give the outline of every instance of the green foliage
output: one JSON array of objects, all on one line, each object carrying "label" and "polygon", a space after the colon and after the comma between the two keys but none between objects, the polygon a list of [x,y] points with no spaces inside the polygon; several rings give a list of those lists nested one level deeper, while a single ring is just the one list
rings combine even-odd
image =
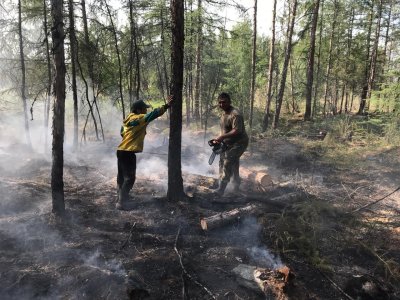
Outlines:
[{"label": "green foliage", "polygon": [[302,199],[302,201],[284,210],[282,214],[273,216],[274,229],[271,236],[275,243],[276,248],[283,253],[288,253],[295,252],[305,258],[309,263],[322,269],[329,270],[329,266],[325,258],[321,255],[324,249],[321,247],[324,245],[323,241],[329,233],[330,223],[337,219],[342,213],[336,208],[327,202],[314,199]]},{"label": "green foliage", "polygon": [[385,124],[384,131],[384,138],[387,144],[388,144],[396,146],[400,146],[400,115],[395,115],[391,118],[390,118],[389,122]]},{"label": "green foliage", "polygon": [[227,44],[227,50],[226,54],[229,59],[225,67],[224,71],[226,75],[223,83],[222,88],[233,96],[234,105],[239,106],[242,110],[248,107],[250,92],[251,70],[251,54],[252,48],[251,39],[252,35],[251,24],[250,20],[245,20],[244,22],[240,23],[233,28],[231,32],[231,37]]}]

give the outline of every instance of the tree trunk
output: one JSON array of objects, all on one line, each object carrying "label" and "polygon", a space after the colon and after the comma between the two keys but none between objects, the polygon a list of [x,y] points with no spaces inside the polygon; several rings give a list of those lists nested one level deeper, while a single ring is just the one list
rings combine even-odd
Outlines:
[{"label": "tree trunk", "polygon": [[18,0],[18,26],[19,42],[20,58],[22,78],[22,81],[20,89],[21,89],[21,96],[23,105],[24,117],[24,123],[26,139],[26,142],[29,147],[32,147],[30,136],[28,117],[27,103],[26,94],[26,73],[25,66],[24,49],[23,45],[22,26],[22,13],[21,0]]},{"label": "tree trunk", "polygon": [[316,31],[318,19],[318,15],[320,0],[315,0],[313,12],[312,23],[310,35],[310,46],[308,55],[307,72],[306,96],[306,107],[305,111],[304,120],[308,121],[311,120],[312,104],[312,93],[314,74],[314,63],[315,49]]},{"label": "tree trunk", "polygon": [[[85,53],[86,59],[89,75],[90,82],[92,90],[93,98],[94,96],[94,78],[93,65],[93,61],[90,54],[91,50],[89,36],[87,20],[85,0],[81,0],[82,14],[83,25],[84,29],[85,49]],[[86,87],[86,98],[93,121],[95,129],[96,139],[99,140],[98,130],[97,123],[93,110],[92,106],[90,105],[89,94],[89,85],[85,81]],[[125,114],[124,110],[124,106],[122,104],[123,115]],[[83,77],[83,75],[82,68],[80,68],[80,72]],[[96,105],[97,106],[95,99],[93,101]],[[103,134],[103,138],[104,140],[104,136]]]},{"label": "tree trunk", "polygon": [[332,58],[333,42],[337,19],[338,9],[337,1],[335,0],[334,3],[334,10],[333,19],[330,38],[329,45],[328,56],[328,60],[325,77],[324,96],[323,114],[326,115],[326,108],[328,91],[328,87],[332,65]]},{"label": "tree trunk", "polygon": [[292,102],[291,100],[292,111],[291,109],[292,114],[293,114],[297,111],[295,98],[294,85],[294,80],[293,63],[293,59],[290,59],[289,63],[290,79],[291,83],[290,86],[291,98]]},{"label": "tree trunk", "polygon": [[111,25],[111,30],[113,34],[114,40],[114,44],[116,52],[118,64],[119,78],[119,88],[121,103],[123,110],[123,119],[125,119],[125,108],[123,96],[123,91],[122,82],[123,78],[122,73],[122,67],[118,42],[118,38],[116,30],[111,13],[111,12],[107,3],[107,0],[104,0],[109,17]]},{"label": "tree trunk", "polygon": [[194,92],[195,92],[194,101],[194,118],[197,124],[200,120],[200,82],[201,82],[200,78],[201,74],[202,44],[202,0],[198,0],[197,3],[197,11],[198,15],[197,22],[197,28],[196,63],[196,72]]},{"label": "tree trunk", "polygon": [[76,150],[78,146],[78,100],[77,93],[76,70],[76,39],[75,32],[73,4],[73,0],[68,0],[69,14],[69,19],[70,25],[69,23],[70,44],[71,66],[72,83],[73,101],[73,110],[74,120],[73,149]]},{"label": "tree trunk", "polygon": [[54,88],[55,98],[53,118],[53,131],[52,154],[51,188],[52,190],[52,212],[58,215],[62,215],[65,212],[63,173],[63,152],[64,130],[65,106],[65,71],[64,43],[63,0],[51,0],[51,8],[53,23],[52,31],[53,51],[55,67],[55,83]]},{"label": "tree trunk", "polygon": [[389,3],[389,9],[388,14],[386,31],[385,35],[384,50],[384,67],[382,71],[385,72],[388,61],[387,57],[388,58],[390,59],[390,57],[387,53],[388,44],[390,39],[389,34],[391,23],[392,12],[393,6],[393,0],[390,0]]},{"label": "tree trunk", "polygon": [[320,69],[321,61],[321,60],[322,38],[323,26],[324,0],[322,0],[321,5],[321,14],[319,28],[319,39],[318,48],[316,74],[316,83],[314,89],[314,97],[313,95],[314,100],[313,102],[312,117],[314,117],[317,113],[317,103],[319,103],[318,94],[319,87],[320,81],[320,75],[321,67]]},{"label": "tree trunk", "polygon": [[170,94],[171,92],[168,85],[169,81],[167,67],[166,59],[165,54],[165,33],[164,14],[164,6],[166,5],[162,5],[161,12],[161,42],[162,56],[164,79],[166,87],[166,90],[167,94]]},{"label": "tree trunk", "polygon": [[255,85],[256,69],[255,71],[256,65],[256,53],[257,47],[256,49],[257,43],[257,0],[254,0],[254,7],[253,28],[253,35],[252,56],[252,60],[251,64],[252,66],[251,73],[251,77],[250,98],[250,109],[249,126],[250,142],[251,140],[252,133],[253,119],[254,100],[255,96]]},{"label": "tree trunk", "polygon": [[276,12],[276,8],[277,0],[274,0],[273,8],[272,29],[270,45],[269,59],[268,76],[267,95],[267,99],[265,112],[263,120],[263,128],[262,126],[263,131],[266,131],[268,127],[269,120],[270,108],[272,97],[273,74],[273,70],[275,62],[275,32]]},{"label": "tree trunk", "polygon": [[364,113],[365,108],[367,99],[368,91],[368,84],[370,65],[371,64],[370,59],[370,43],[371,39],[372,25],[374,14],[374,8],[373,3],[372,1],[371,8],[369,18],[368,26],[368,30],[366,44],[366,50],[367,48],[366,55],[365,64],[364,81],[360,99],[360,105],[357,114],[361,115],[362,114]]},{"label": "tree trunk", "polygon": [[[131,108],[133,101],[133,87],[134,83],[133,76],[133,71],[134,51],[134,45],[132,37],[130,40],[129,47],[128,71],[128,84],[129,104]],[[133,9],[133,0],[129,0],[129,14],[130,32],[131,38],[134,34],[134,30]]]},{"label": "tree trunk", "polygon": [[376,27],[374,44],[372,50],[371,58],[371,62],[368,81],[368,87],[367,98],[370,99],[375,79],[377,61],[378,51],[378,47],[380,36],[381,23],[382,13],[383,0],[380,0],[378,10],[377,24]]},{"label": "tree trunk", "polygon": [[278,127],[279,121],[279,117],[282,104],[285,87],[288,67],[288,64],[291,56],[292,46],[292,38],[297,8],[297,0],[293,1],[292,13],[290,23],[288,30],[288,35],[285,56],[281,79],[277,100],[276,110],[274,120],[274,124],[273,128],[275,129]]},{"label": "tree trunk", "polygon": [[[350,65],[354,64],[351,61],[351,52],[352,46],[354,21],[355,15],[355,11],[354,7],[351,8],[350,25],[348,29],[347,40],[346,70],[346,72],[348,75],[351,71],[352,66]],[[345,109],[345,113],[349,112],[348,107],[348,99],[349,93],[348,89],[350,85],[351,86],[354,85],[353,81],[348,79],[344,79],[346,80],[346,90]]]},{"label": "tree trunk", "polygon": [[170,123],[170,134],[168,160],[168,188],[167,197],[169,201],[178,201],[184,199],[183,183],[181,165],[182,119],[182,99],[183,77],[184,39],[184,13],[183,0],[171,0],[170,5],[172,22],[171,27],[172,34],[171,47],[171,91],[174,101],[171,108]]},{"label": "tree trunk", "polygon": [[[134,13],[133,1],[129,0],[128,4],[129,8],[130,39],[129,48],[128,73],[128,85],[129,103],[129,107],[131,107],[134,98],[139,99],[140,94],[141,82],[140,61],[140,57],[138,43],[137,41],[138,37],[137,25],[134,18],[133,11]],[[133,66],[135,63],[135,76],[133,76]],[[154,62],[157,64],[157,68],[159,68],[157,60]],[[164,91],[163,96],[164,98]],[[163,86],[162,89],[163,92]]]},{"label": "tree trunk", "polygon": [[339,110],[339,114],[342,114],[344,101],[346,86],[347,85],[343,84],[342,89],[341,98],[340,96],[341,100]]},{"label": "tree trunk", "polygon": [[48,129],[50,109],[51,100],[50,102],[51,96],[52,75],[51,66],[50,49],[48,37],[48,32],[47,9],[47,5],[46,0],[43,0],[43,6],[44,20],[43,25],[45,37],[46,52],[47,72],[48,81],[47,84],[46,96],[44,114],[44,121],[45,141],[44,148],[46,153],[47,151],[48,137]]}]

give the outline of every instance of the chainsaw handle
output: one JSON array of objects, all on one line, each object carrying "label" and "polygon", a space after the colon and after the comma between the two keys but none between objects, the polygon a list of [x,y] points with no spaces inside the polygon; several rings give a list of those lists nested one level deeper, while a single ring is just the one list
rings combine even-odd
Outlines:
[{"label": "chainsaw handle", "polygon": [[212,147],[215,145],[221,143],[219,141],[215,139],[212,139],[208,141],[209,146]]}]

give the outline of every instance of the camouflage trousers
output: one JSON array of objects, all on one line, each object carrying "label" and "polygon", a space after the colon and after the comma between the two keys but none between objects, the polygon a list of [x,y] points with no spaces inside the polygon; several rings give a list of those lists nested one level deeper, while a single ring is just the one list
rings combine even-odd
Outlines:
[{"label": "camouflage trousers", "polygon": [[230,180],[233,175],[233,182],[235,187],[238,188],[240,184],[241,180],[239,173],[239,164],[240,158],[246,149],[248,144],[249,143],[240,143],[242,144],[237,143],[229,147],[225,152],[221,153],[220,158],[219,166],[220,182],[221,185],[226,185]]}]

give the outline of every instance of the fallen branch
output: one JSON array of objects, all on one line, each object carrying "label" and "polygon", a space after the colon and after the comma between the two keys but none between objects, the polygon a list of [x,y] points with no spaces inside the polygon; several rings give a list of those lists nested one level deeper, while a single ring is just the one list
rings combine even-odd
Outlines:
[{"label": "fallen branch", "polygon": [[128,237],[120,248],[119,250],[121,251],[128,243],[131,238],[133,233],[133,229],[136,225],[136,223],[135,221],[131,227],[130,232],[130,233]]},{"label": "fallen branch", "polygon": [[393,191],[385,196],[375,201],[365,205],[352,211],[352,213],[357,212],[358,212],[375,204],[385,199],[393,194],[399,190],[400,190],[400,186],[398,187]]},{"label": "fallen branch", "polygon": [[[179,262],[181,267],[184,274],[197,285],[207,292],[207,294],[209,294],[212,299],[217,299],[211,291],[206,287],[190,275],[187,271],[183,264],[182,257],[182,256],[179,252],[177,246],[177,244],[179,237],[181,229],[182,228],[179,228],[175,239],[174,249],[179,259]],[[185,297],[185,293],[183,296]]]},{"label": "fallen branch", "polygon": [[324,273],[321,271],[317,269],[315,270],[318,270],[321,275],[325,278],[339,291],[348,299],[351,300],[355,300],[354,298],[349,295],[339,286],[331,279]]},{"label": "fallen branch", "polygon": [[245,215],[249,214],[256,210],[256,206],[252,204],[249,205],[242,208],[236,208],[232,210],[225,212],[219,213],[206,218],[202,218],[200,221],[201,228],[204,230],[208,230],[214,228],[220,227],[224,225],[228,224],[240,218]]}]

